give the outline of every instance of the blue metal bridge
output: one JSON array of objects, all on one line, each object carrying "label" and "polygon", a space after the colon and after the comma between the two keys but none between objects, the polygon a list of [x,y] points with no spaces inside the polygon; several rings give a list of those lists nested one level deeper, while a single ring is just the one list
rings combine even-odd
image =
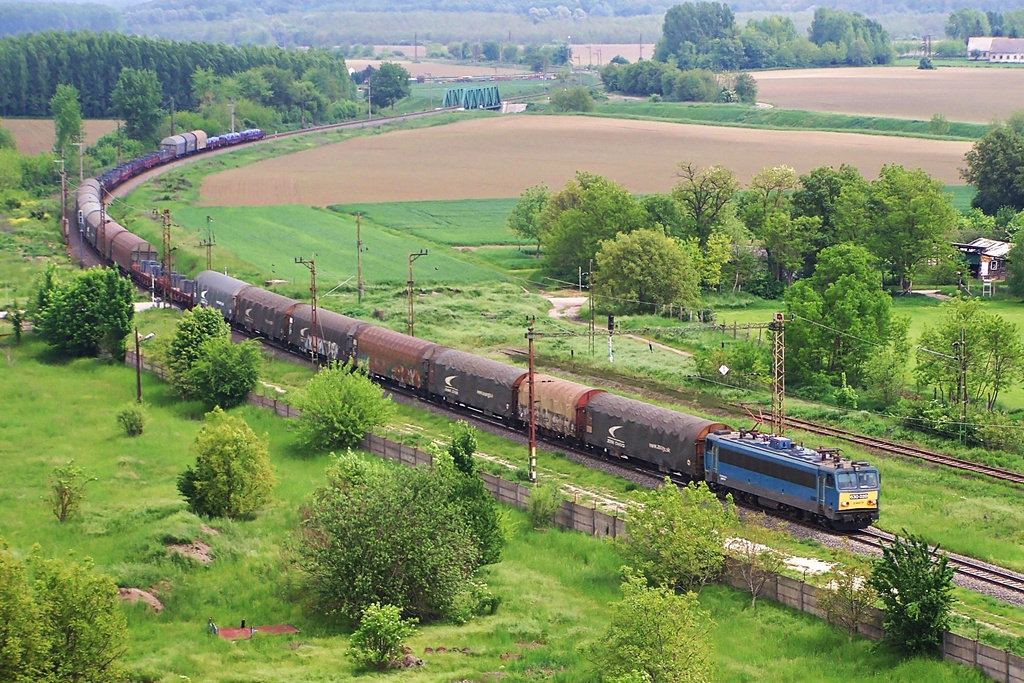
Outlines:
[{"label": "blue metal bridge", "polygon": [[497,86],[479,86],[450,88],[445,91],[442,106],[446,108],[453,107],[460,107],[464,109],[501,109],[501,101]]}]

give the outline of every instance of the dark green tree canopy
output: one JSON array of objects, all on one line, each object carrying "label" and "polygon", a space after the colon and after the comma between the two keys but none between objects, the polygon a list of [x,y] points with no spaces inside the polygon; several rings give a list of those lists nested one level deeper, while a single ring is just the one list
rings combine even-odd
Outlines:
[{"label": "dark green tree canopy", "polygon": [[647,212],[623,187],[601,176],[585,172],[577,172],[561,191],[550,196],[540,217],[542,240],[545,250],[545,264],[550,273],[568,278],[576,276],[579,267],[588,265],[590,259],[594,258],[603,240],[612,239],[619,233],[628,233],[646,226]]},{"label": "dark green tree canopy", "polygon": [[59,84],[50,102],[50,111],[54,119],[55,131],[55,139],[54,150],[63,155],[70,153],[68,146],[79,139],[82,131],[82,117],[78,89],[71,85]]},{"label": "dark green tree canopy", "polygon": [[111,96],[112,112],[125,121],[125,130],[128,137],[145,142],[156,142],[157,130],[163,115],[160,105],[162,98],[162,87],[155,71],[126,68],[121,71],[117,84]]},{"label": "dark green tree canopy", "polygon": [[852,384],[858,384],[863,365],[878,346],[888,343],[892,304],[890,297],[882,288],[875,260],[865,248],[850,243],[827,248],[820,253],[813,276],[795,283],[786,295],[787,310],[797,318],[786,326],[787,344],[792,350],[787,355],[787,374],[797,382],[823,384],[838,384],[844,372]]},{"label": "dark green tree canopy", "polygon": [[458,598],[469,590],[469,581],[480,564],[482,553],[458,496],[462,493],[458,484],[466,477],[453,468],[411,468],[380,463],[369,464],[353,454],[340,456],[327,473],[328,483],[317,490],[301,514],[302,520],[296,547],[317,611],[330,616],[357,618],[368,605],[377,602],[397,605],[405,615],[427,620],[453,616]]},{"label": "dark green tree canopy", "polygon": [[736,30],[734,15],[727,4],[716,2],[695,2],[672,6],[665,15],[662,37],[659,41],[655,51],[655,59],[664,62],[671,56],[679,53],[684,44],[688,43],[701,54],[706,51],[710,42],[716,39],[727,39],[735,36]]},{"label": "dark green tree canopy", "polygon": [[409,82],[410,74],[403,66],[390,62],[384,62],[373,74],[370,80],[370,92],[371,102],[383,109],[392,106],[399,100],[409,96],[411,89]]},{"label": "dark green tree canopy", "polygon": [[124,354],[126,336],[131,332],[134,315],[134,292],[130,282],[113,269],[92,269],[75,274],[68,283],[47,290],[41,297],[42,308],[37,318],[36,325],[45,341],[61,353],[72,356],[91,356],[103,350],[116,357]]},{"label": "dark green tree canopy", "polygon": [[971,205],[993,216],[1000,209],[1007,206],[1019,211],[1024,209],[1024,134],[1007,125],[1000,125],[990,128],[965,156],[966,168],[961,169],[961,177],[978,190]]}]

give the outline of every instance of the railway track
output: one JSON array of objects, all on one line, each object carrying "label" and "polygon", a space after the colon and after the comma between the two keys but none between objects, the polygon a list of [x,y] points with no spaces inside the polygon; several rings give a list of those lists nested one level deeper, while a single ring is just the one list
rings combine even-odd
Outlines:
[{"label": "railway track", "polygon": [[[963,578],[1001,589],[1018,596],[1024,597],[1024,575],[961,555],[953,553],[947,553],[950,559],[950,565],[954,566],[958,575]],[[849,533],[848,537],[876,549],[881,550],[883,543],[890,543],[893,539],[893,535],[872,527],[863,530]]]},{"label": "railway track", "polygon": [[1004,481],[1017,484],[1024,484],[1024,474],[969,461],[916,447],[892,442],[856,433],[795,418],[787,417],[786,424],[817,435],[829,436],[857,444],[876,451],[914,458],[964,471],[986,475]]}]

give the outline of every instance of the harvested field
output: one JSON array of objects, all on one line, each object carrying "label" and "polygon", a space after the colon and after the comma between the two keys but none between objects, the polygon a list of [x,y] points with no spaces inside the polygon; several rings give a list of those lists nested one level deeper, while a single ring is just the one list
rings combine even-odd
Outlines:
[{"label": "harvested field", "polygon": [[260,206],[283,204],[325,205],[338,203],[517,197],[525,188],[542,182],[559,189],[578,169],[599,174],[619,182],[633,193],[667,192],[676,182],[677,163],[688,159],[704,165],[720,163],[734,170],[744,184],[762,167],[788,164],[801,173],[822,165],[852,164],[868,177],[875,177],[882,164],[895,163],[921,168],[946,183],[959,184],[958,169],[971,143],[837,133],[773,131],[582,117],[510,116],[470,120],[446,126],[393,132],[357,138],[206,177],[201,188],[201,200],[205,205]]},{"label": "harvested field", "polygon": [[[1,119],[0,125],[12,132],[16,141],[18,151],[27,155],[35,155],[52,150],[55,137],[53,119]],[[116,121],[110,120],[84,120],[83,124],[86,144],[93,144],[103,135],[116,129]],[[72,150],[77,156],[77,148]]]},{"label": "harvested field", "polygon": [[927,120],[935,114],[941,114],[951,121],[986,123],[997,117],[1003,119],[1014,110],[1024,108],[1024,68],[944,67],[931,71],[908,67],[865,67],[849,68],[794,70],[753,73],[759,87],[758,100],[781,108]]}]

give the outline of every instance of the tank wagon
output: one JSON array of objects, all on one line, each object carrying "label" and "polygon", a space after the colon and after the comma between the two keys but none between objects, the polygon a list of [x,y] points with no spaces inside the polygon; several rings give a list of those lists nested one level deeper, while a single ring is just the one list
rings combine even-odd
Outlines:
[{"label": "tank wagon", "polygon": [[[636,461],[661,472],[707,483],[714,491],[785,514],[837,528],[862,528],[878,518],[880,476],[869,464],[841,459],[836,452],[809,450],[786,439],[747,431],[735,432],[722,423],[608,393],[602,390],[537,372],[534,376],[535,421],[539,432],[596,452]],[[529,421],[529,380],[528,371],[320,309],[314,326],[311,306],[210,270],[198,274],[194,305],[215,307],[232,326],[263,337],[320,362],[349,361],[383,383],[409,388],[427,400],[451,404],[501,420],[512,427],[525,430]]]}]

